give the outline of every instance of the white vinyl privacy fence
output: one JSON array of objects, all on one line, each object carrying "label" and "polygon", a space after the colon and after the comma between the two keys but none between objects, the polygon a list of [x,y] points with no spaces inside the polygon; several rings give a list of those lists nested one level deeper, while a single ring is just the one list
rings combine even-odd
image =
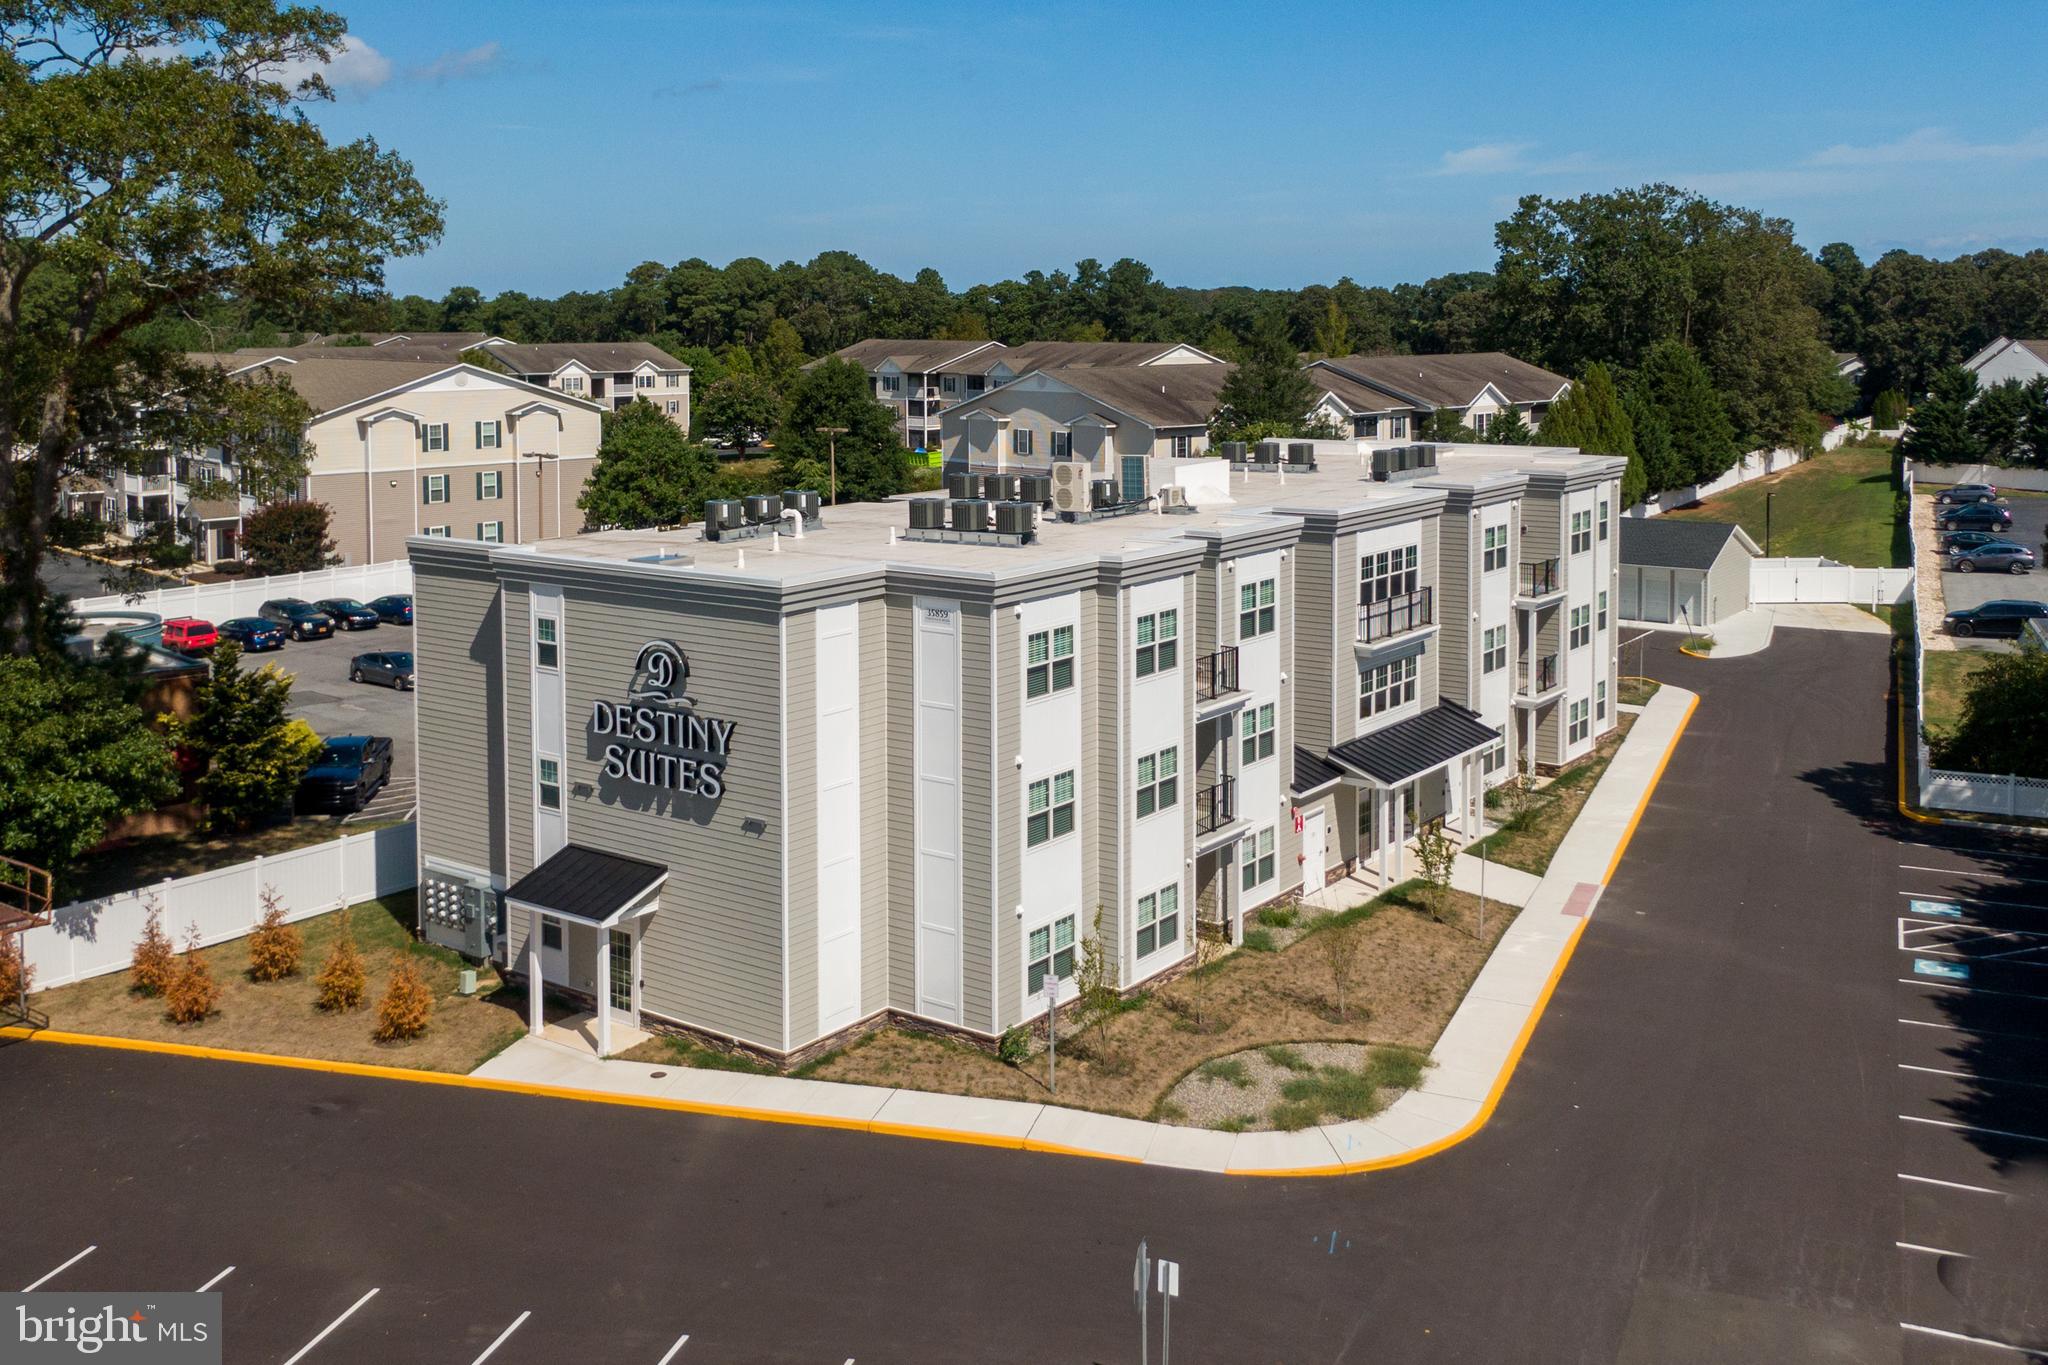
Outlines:
[{"label": "white vinyl privacy fence", "polygon": [[28,930],[23,941],[38,988],[54,987],[127,969],[153,898],[161,903],[163,927],[182,950],[191,927],[197,925],[202,945],[216,944],[250,933],[263,912],[261,896],[266,886],[277,890],[289,920],[297,921],[368,900],[413,889],[417,883],[417,825],[404,823],[97,899],[74,903],[54,912],[51,925]]},{"label": "white vinyl privacy fence", "polygon": [[1794,603],[1842,603],[1873,606],[1910,601],[1916,576],[1911,568],[1857,568],[1822,558],[1760,558],[1750,561],[1750,599],[1753,604]]},{"label": "white vinyl privacy fence", "polygon": [[173,587],[145,592],[133,598],[117,594],[73,600],[73,611],[141,611],[167,618],[193,616],[216,622],[255,613],[262,602],[275,598],[294,597],[310,600],[348,596],[362,600],[414,590],[410,561],[398,560],[358,566],[342,566],[296,574]]}]

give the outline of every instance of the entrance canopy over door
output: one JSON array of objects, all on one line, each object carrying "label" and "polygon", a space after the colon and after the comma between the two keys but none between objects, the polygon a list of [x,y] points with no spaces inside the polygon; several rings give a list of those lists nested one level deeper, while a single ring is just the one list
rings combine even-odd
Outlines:
[{"label": "entrance canopy over door", "polygon": [[507,917],[524,912],[530,919],[528,942],[529,1032],[537,1037],[542,1032],[540,948],[542,916],[572,921],[601,930],[597,1012],[601,1056],[609,1053],[610,1015],[607,998],[612,986],[613,929],[657,909],[660,891],[667,879],[666,867],[569,843],[506,890]]}]

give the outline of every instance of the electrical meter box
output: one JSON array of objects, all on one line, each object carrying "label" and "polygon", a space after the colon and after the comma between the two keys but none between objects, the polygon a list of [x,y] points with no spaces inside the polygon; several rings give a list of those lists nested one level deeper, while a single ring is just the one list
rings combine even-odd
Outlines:
[{"label": "electrical meter box", "polygon": [[490,958],[496,943],[500,893],[485,879],[469,874],[430,866],[423,869],[419,899],[421,932],[426,941],[476,959]]}]

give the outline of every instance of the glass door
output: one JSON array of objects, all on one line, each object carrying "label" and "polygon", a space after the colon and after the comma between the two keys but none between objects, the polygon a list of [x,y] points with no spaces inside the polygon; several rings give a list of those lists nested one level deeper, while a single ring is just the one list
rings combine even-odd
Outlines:
[{"label": "glass door", "polygon": [[615,1017],[630,1025],[638,1025],[634,998],[635,970],[635,936],[630,930],[615,928],[609,931],[610,957],[607,1002]]}]

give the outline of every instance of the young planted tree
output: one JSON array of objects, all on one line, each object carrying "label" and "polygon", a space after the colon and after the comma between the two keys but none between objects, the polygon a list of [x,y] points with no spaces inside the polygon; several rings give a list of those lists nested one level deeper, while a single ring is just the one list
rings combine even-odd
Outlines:
[{"label": "young planted tree", "polygon": [[10,934],[0,938],[0,1010],[15,1008],[34,988],[34,967],[26,961],[22,934]]},{"label": "young planted tree", "polygon": [[145,922],[142,934],[134,948],[131,960],[131,992],[157,998],[165,993],[177,972],[177,961],[172,941],[162,925],[163,907],[159,896],[152,892],[145,900]]},{"label": "young planted tree", "polygon": [[1121,996],[1118,984],[1118,969],[1112,946],[1106,942],[1104,931],[1105,910],[1098,906],[1090,933],[1083,939],[1076,977],[1077,991],[1076,1010],[1083,1030],[1094,1035],[1094,1056],[1099,1064],[1108,1057],[1110,1021],[1120,1012]]},{"label": "young planted tree", "polygon": [[260,898],[264,908],[257,927],[251,935],[249,976],[253,981],[266,982],[285,979],[298,974],[303,955],[303,940],[300,932],[286,921],[286,911],[281,895],[275,887],[266,885],[261,889]]},{"label": "young planted tree", "polygon": [[1531,444],[1534,439],[1534,434],[1518,408],[1510,406],[1499,412],[1492,418],[1482,439],[1487,444],[1520,446]]},{"label": "young planted tree", "polygon": [[1331,976],[1332,988],[1331,1002],[1338,1021],[1343,1023],[1347,1017],[1349,988],[1357,973],[1363,939],[1358,924],[1338,923],[1320,929],[1312,934],[1313,941]]},{"label": "young planted tree", "polygon": [[1191,967],[1184,979],[1190,1021],[1197,1032],[1206,1031],[1214,1020],[1209,1008],[1216,973],[1213,969],[1227,953],[1228,947],[1221,925],[1213,932],[1207,932],[1197,916],[1189,917],[1189,944]]},{"label": "young planted tree", "polygon": [[317,1006],[325,1012],[345,1012],[360,1008],[366,998],[367,974],[364,960],[353,935],[349,910],[342,910],[343,921],[341,933],[330,950],[315,978]]},{"label": "young planted tree", "polygon": [[293,680],[271,664],[255,671],[244,670],[240,645],[226,640],[214,649],[212,674],[195,686],[190,719],[166,715],[160,718],[172,740],[187,747],[208,766],[197,787],[207,806],[209,827],[219,829],[244,829],[286,807],[303,775],[320,752],[320,740],[305,722],[288,715]]},{"label": "young planted tree", "polygon": [[202,1022],[218,1010],[220,987],[201,952],[201,934],[195,921],[188,929],[185,950],[179,957],[176,968],[164,992],[167,1016],[174,1024],[187,1025]]},{"label": "young planted tree", "polygon": [[379,1042],[393,1042],[414,1039],[424,1034],[431,1020],[434,1004],[432,992],[418,966],[409,959],[404,959],[393,971],[378,1007],[378,1020],[372,1037]]},{"label": "young planted tree", "polygon": [[708,447],[687,437],[666,415],[647,402],[634,402],[615,412],[605,414],[597,464],[577,500],[591,525],[635,528],[684,524],[700,511],[717,478],[717,459]]},{"label": "young planted tree", "polygon": [[1428,821],[1418,832],[1415,841],[1419,872],[1428,889],[1431,918],[1438,923],[1447,922],[1452,871],[1459,847],[1447,832],[1443,819]]}]

